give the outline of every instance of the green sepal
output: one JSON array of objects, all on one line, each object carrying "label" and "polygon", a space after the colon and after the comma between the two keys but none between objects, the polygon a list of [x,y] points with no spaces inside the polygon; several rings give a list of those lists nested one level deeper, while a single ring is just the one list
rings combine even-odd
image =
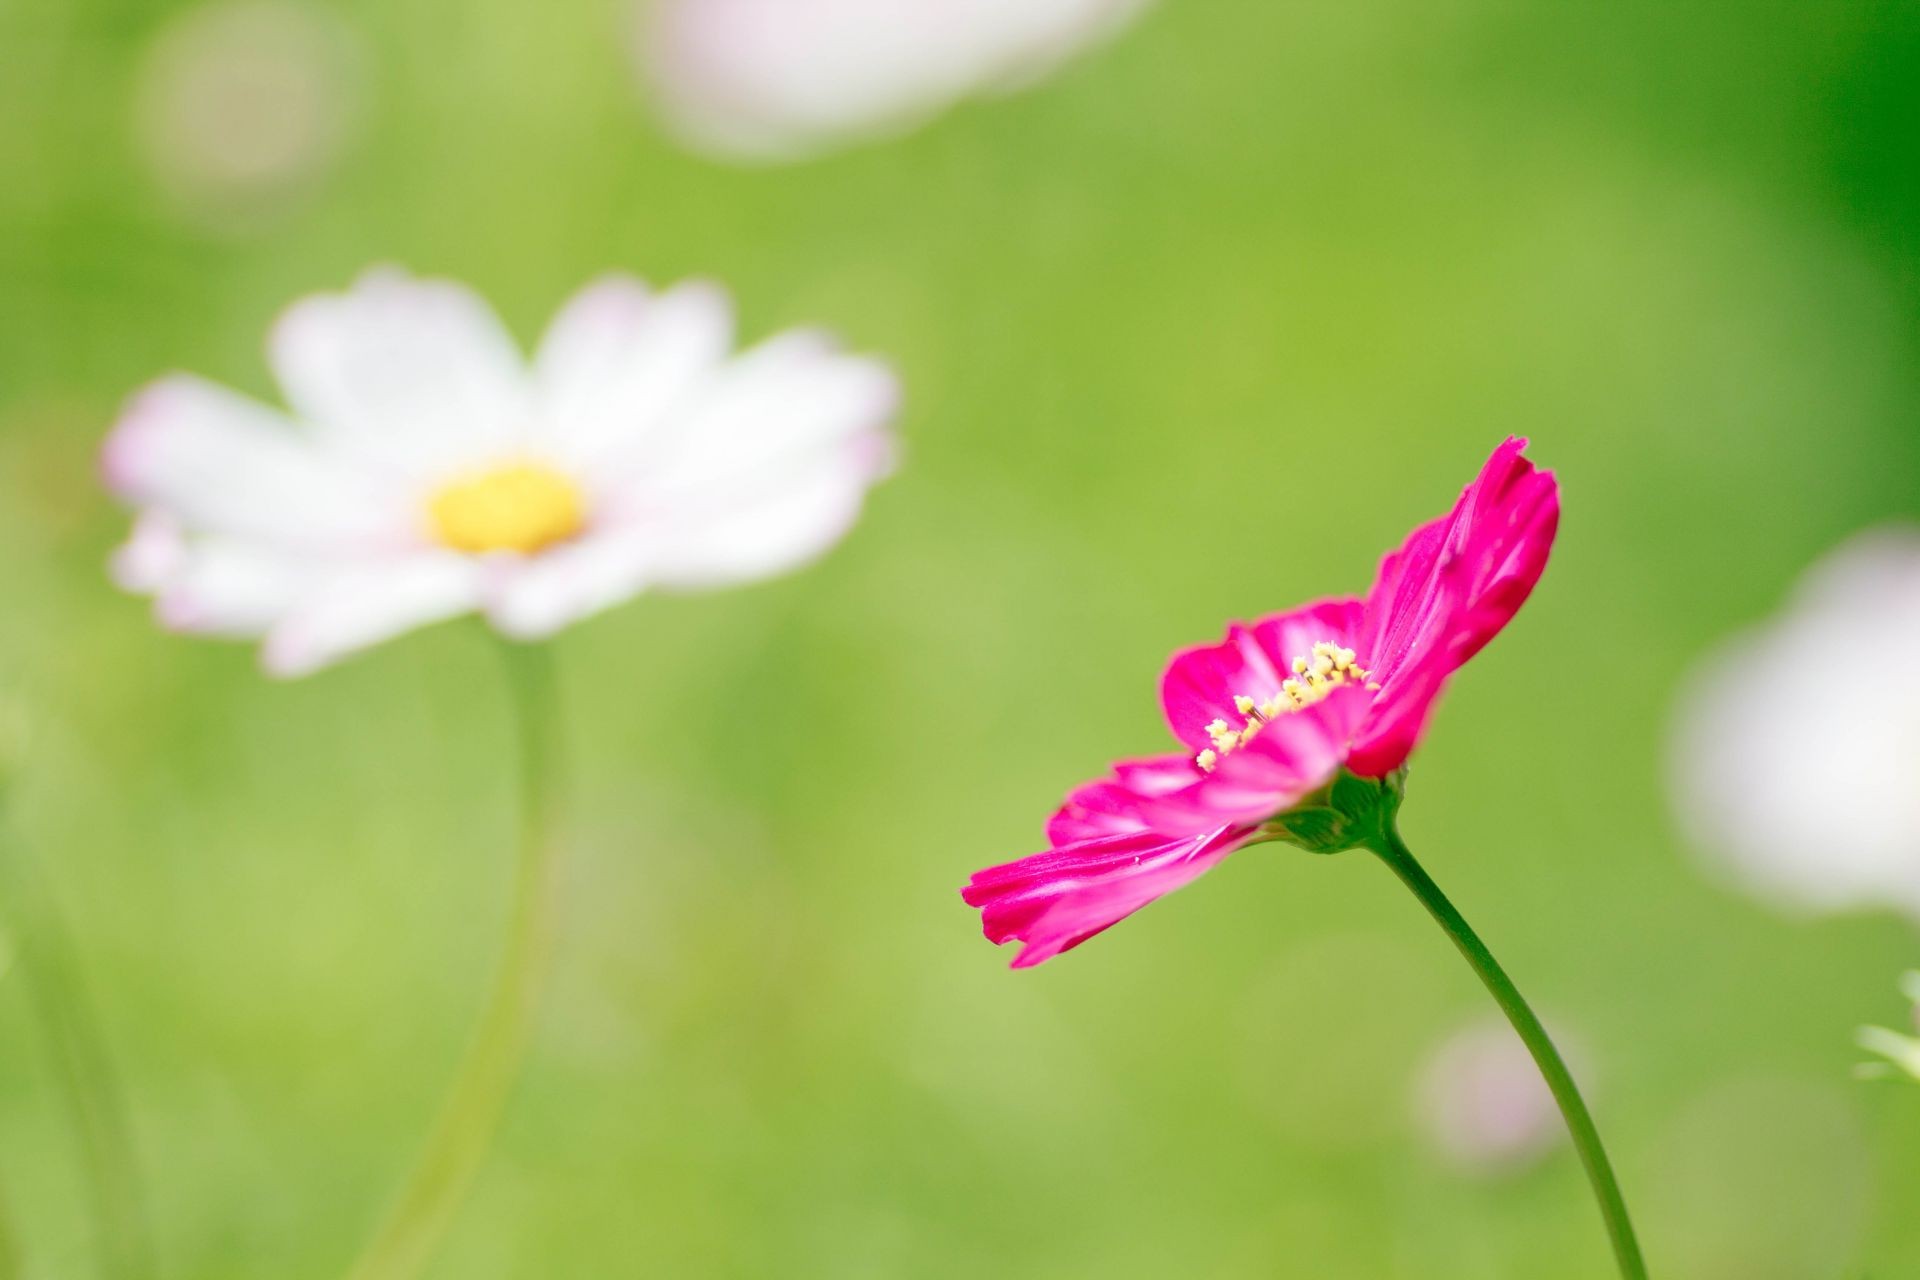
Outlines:
[{"label": "green sepal", "polygon": [[1362,778],[1344,770],[1329,784],[1261,826],[1262,838],[1293,845],[1314,854],[1333,854],[1376,845],[1381,834],[1391,826],[1404,794],[1405,767],[1380,779]]}]

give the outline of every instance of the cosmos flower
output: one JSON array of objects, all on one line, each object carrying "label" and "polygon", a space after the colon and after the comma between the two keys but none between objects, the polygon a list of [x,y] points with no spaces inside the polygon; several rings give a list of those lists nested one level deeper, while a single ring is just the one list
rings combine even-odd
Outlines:
[{"label": "cosmos flower", "polygon": [[1416,1081],[1415,1114],[1426,1135],[1446,1161],[1465,1171],[1488,1174],[1517,1170],[1540,1157],[1565,1137],[1556,1104],[1524,1044],[1503,1021],[1481,1021],[1457,1030],[1435,1049],[1422,1068]]},{"label": "cosmos flower", "polygon": [[[1894,1068],[1920,1082],[1920,1037],[1877,1026],[1867,1026],[1859,1029],[1856,1040],[1860,1047],[1876,1054],[1886,1061],[1863,1066],[1858,1074],[1869,1078],[1889,1074]],[[1911,971],[1903,975],[1900,985],[1901,992],[1912,1004],[1912,1026],[1915,1031],[1920,1031],[1920,971]]]},{"label": "cosmos flower", "polygon": [[1781,615],[1711,655],[1691,679],[1679,707],[1670,765],[1673,800],[1684,828],[1714,868],[1770,902],[1804,912],[1888,905],[1920,920],[1920,733],[1920,668],[1898,661],[1875,662],[1873,679],[1823,678],[1824,663],[1840,655],[1894,655],[1920,652],[1920,531],[1888,528],[1858,535],[1810,569]]},{"label": "cosmos flower", "polygon": [[244,230],[314,190],[352,137],[362,116],[364,52],[353,30],[330,9],[300,0],[218,0],[184,10],[167,22],[143,55],[134,92],[135,139],[148,166],[184,212],[212,230]]},{"label": "cosmos flower", "polygon": [[673,125],[689,142],[721,154],[762,159],[794,158],[840,140],[908,126],[975,92],[1009,90],[1031,82],[1134,16],[1147,0],[800,0],[654,0],[639,57]]},{"label": "cosmos flower", "polygon": [[634,279],[608,278],[581,291],[551,323],[530,366],[488,306],[463,286],[377,269],[347,291],[298,301],[272,330],[268,351],[291,416],[191,375],[166,376],[134,397],[103,450],[108,486],[140,513],[133,535],[114,559],[119,582],[156,598],[160,620],[179,631],[264,638],[263,663],[275,675],[301,675],[411,628],[478,609],[502,633],[535,640],[650,588],[701,588],[743,582],[787,570],[825,551],[852,525],[869,486],[887,470],[897,384],[884,364],[845,354],[818,332],[788,332],[734,356],[730,303],[717,287],[692,282],[656,294]]},{"label": "cosmos flower", "polygon": [[1514,437],[1501,444],[1449,513],[1413,531],[1400,548],[1385,557],[1368,597],[1328,599],[1230,628],[1223,642],[1176,653],[1162,679],[1162,706],[1180,751],[1117,763],[1111,775],[1077,788],[1048,822],[1048,850],[974,875],[962,896],[982,912],[985,933],[993,942],[1022,941],[1015,967],[1032,966],[1077,945],[1156,899],[1188,883],[1238,849],[1263,840],[1282,839],[1327,850],[1353,846],[1342,826],[1342,785],[1393,786],[1448,678],[1499,632],[1528,596],[1546,563],[1560,512],[1556,481],[1522,456],[1526,441]]}]

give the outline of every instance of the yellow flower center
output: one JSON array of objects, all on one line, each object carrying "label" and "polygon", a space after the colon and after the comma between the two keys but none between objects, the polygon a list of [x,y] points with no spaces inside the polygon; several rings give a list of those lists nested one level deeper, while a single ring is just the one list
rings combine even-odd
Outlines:
[{"label": "yellow flower center", "polygon": [[1198,753],[1194,761],[1204,771],[1211,771],[1223,756],[1253,740],[1265,723],[1323,700],[1337,688],[1356,682],[1372,689],[1380,687],[1370,681],[1371,673],[1357,664],[1354,650],[1325,641],[1314,644],[1309,654],[1295,657],[1291,663],[1292,677],[1282,680],[1279,692],[1262,702],[1246,695],[1235,695],[1234,702],[1242,721],[1237,725],[1219,718],[1205,726],[1214,746]]},{"label": "yellow flower center", "polygon": [[466,474],[443,486],[428,499],[427,510],[434,535],[447,547],[472,554],[505,551],[529,555],[577,535],[585,525],[585,498],[576,482],[559,471],[537,462],[515,461]]}]

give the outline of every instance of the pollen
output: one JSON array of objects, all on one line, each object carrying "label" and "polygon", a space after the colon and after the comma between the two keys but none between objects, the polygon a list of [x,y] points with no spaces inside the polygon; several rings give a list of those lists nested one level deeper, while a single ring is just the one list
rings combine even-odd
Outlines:
[{"label": "pollen", "polygon": [[1195,756],[1195,764],[1204,772],[1211,772],[1224,756],[1252,741],[1264,726],[1281,716],[1321,701],[1338,688],[1354,683],[1377,690],[1368,670],[1358,665],[1356,651],[1324,640],[1313,645],[1309,653],[1295,657],[1288,666],[1293,676],[1281,681],[1277,692],[1262,701],[1246,694],[1236,694],[1232,700],[1240,719],[1237,724],[1222,718],[1211,722],[1204,728],[1213,746]]},{"label": "pollen", "polygon": [[578,535],[586,524],[586,501],[578,484],[561,472],[538,462],[516,461],[464,474],[433,493],[426,506],[432,533],[445,546],[474,555],[499,551],[530,555]]}]

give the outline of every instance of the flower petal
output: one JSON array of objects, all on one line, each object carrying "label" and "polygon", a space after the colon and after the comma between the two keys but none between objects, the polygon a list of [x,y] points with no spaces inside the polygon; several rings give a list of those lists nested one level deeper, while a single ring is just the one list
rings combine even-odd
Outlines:
[{"label": "flower petal", "polygon": [[160,590],[186,563],[187,547],[184,531],[176,518],[162,510],[148,510],[139,514],[129,538],[114,551],[109,565],[113,581],[124,590],[138,594],[152,594]]},{"label": "flower petal", "polygon": [[129,503],[163,511],[183,528],[267,539],[286,547],[332,546],[345,541],[404,541],[414,534],[403,505],[388,487],[303,438],[292,422],[264,405],[203,379],[175,374],[147,386],[130,401],[104,447],[101,462],[107,486]]},{"label": "flower petal", "polygon": [[1196,878],[1246,842],[1246,831],[1226,828],[1195,837],[1171,840],[1146,832],[1103,836],[1073,843],[977,873],[961,894],[968,904],[981,909],[984,933],[997,944],[1016,939],[1027,944],[1012,964],[1016,968],[1033,966],[1077,945],[1162,896]]},{"label": "flower petal", "polygon": [[261,635],[283,617],[314,578],[314,570],[291,557],[250,542],[231,539],[203,538],[191,540],[182,550],[179,563],[155,589],[156,612],[162,624],[173,631],[244,638]]},{"label": "flower petal", "polygon": [[356,651],[416,627],[461,614],[479,606],[485,565],[477,559],[448,552],[424,552],[399,560],[371,562],[333,568],[269,630],[262,658],[269,673],[284,677],[305,675]]},{"label": "flower petal", "polygon": [[1538,471],[1522,454],[1527,441],[1511,437],[1501,444],[1447,515],[1415,530],[1398,550],[1385,557],[1367,603],[1359,650],[1382,688],[1369,721],[1360,731],[1351,767],[1366,776],[1379,776],[1402,764],[1418,738],[1430,707],[1448,678],[1503,628],[1529,595],[1547,560],[1559,519],[1558,486],[1551,472]]},{"label": "flower petal", "polygon": [[526,641],[546,638],[575,622],[627,600],[647,586],[653,561],[646,530],[627,527],[598,532],[524,560],[504,562],[490,567],[486,611],[489,620],[503,633]]},{"label": "flower petal", "polygon": [[730,353],[733,330],[732,307],[723,289],[705,282],[684,283],[656,296],[640,280],[616,276],[593,283],[574,297],[553,320],[536,354],[534,375],[541,401],[537,429],[541,446],[562,463],[588,472],[606,455],[645,443],[659,430],[666,416],[694,396],[706,381],[717,374]]},{"label": "flower petal", "polygon": [[678,497],[649,520],[657,582],[680,588],[708,588],[755,580],[789,570],[818,557],[842,538],[857,519],[869,487],[891,470],[891,440],[878,430],[846,438],[781,472],[744,473],[736,483]]},{"label": "flower petal", "polygon": [[291,306],[276,325],[269,342],[269,356],[291,406],[325,438],[352,456],[389,473],[431,482],[451,468],[481,464],[524,447],[531,406],[525,363],[512,339],[482,298],[451,281],[416,279],[390,267],[367,272],[345,293],[313,295]]},{"label": "flower petal", "polygon": [[1352,735],[1366,716],[1372,700],[1368,691],[1353,684],[1332,690],[1324,699],[1269,721],[1251,740],[1218,758],[1214,768],[1183,789],[1140,798],[1133,813],[1155,831],[1169,837],[1190,836],[1228,824],[1258,823],[1290,808],[1331,781],[1346,760]]},{"label": "flower petal", "polygon": [[1145,830],[1149,825],[1139,812],[1145,800],[1194,785],[1203,775],[1189,755],[1175,754],[1116,763],[1113,775],[1087,783],[1073,790],[1046,825],[1049,843],[1055,847],[1100,836]]},{"label": "flower petal", "polygon": [[795,331],[775,337],[742,355],[655,441],[646,441],[608,465],[630,473],[643,466],[645,474],[636,476],[656,504],[668,505],[685,498],[712,500],[745,485],[777,479],[815,459],[838,452],[850,441],[882,433],[898,409],[901,388],[891,369],[878,360],[844,354],[827,335],[813,331]]},{"label": "flower petal", "polygon": [[[1350,597],[1319,601],[1291,611],[1267,616],[1251,627],[1234,623],[1221,643],[1182,650],[1172,658],[1161,680],[1162,706],[1172,733],[1197,753],[1212,743],[1206,726],[1219,718],[1238,725],[1246,718],[1235,707],[1235,697],[1246,696],[1261,702],[1278,695],[1294,658],[1308,654],[1315,642],[1326,641],[1352,647],[1362,618],[1361,602]],[[1369,657],[1362,651],[1360,661],[1365,664]]]},{"label": "flower petal", "polygon": [[900,128],[977,89],[1019,86],[1044,74],[1078,50],[1118,27],[1144,6],[1144,0],[753,0],[662,0],[652,6],[642,58],[672,124],[688,141],[721,154],[748,159],[787,159],[860,134]]}]

